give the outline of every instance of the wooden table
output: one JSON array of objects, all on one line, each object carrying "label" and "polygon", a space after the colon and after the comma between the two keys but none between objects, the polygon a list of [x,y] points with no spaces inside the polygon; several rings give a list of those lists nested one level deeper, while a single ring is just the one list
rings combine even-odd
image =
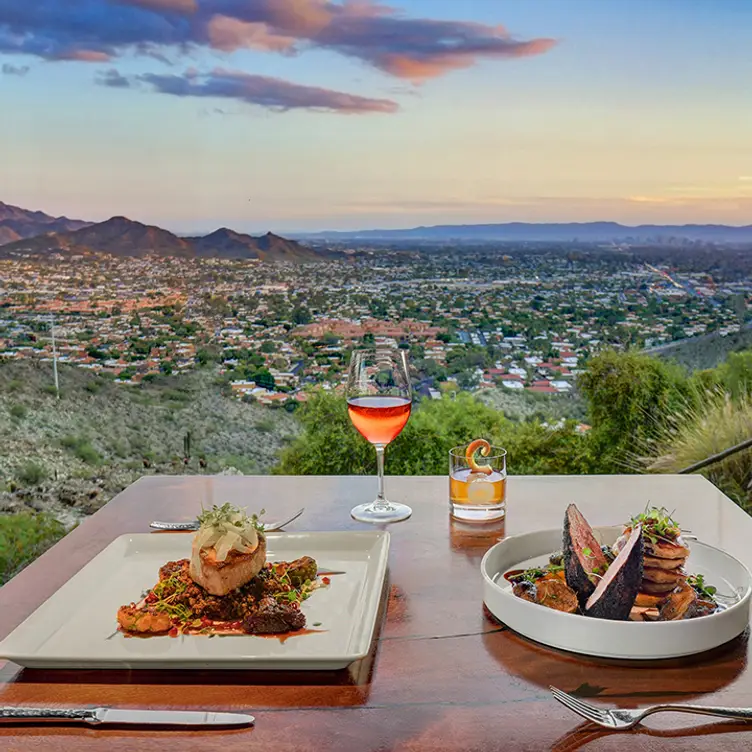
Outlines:
[{"label": "wooden table", "polygon": [[[0,665],[0,705],[57,703],[249,711],[257,717],[256,728],[226,731],[161,731],[51,727],[0,726],[0,749],[9,752],[102,750],[124,752],[155,749],[158,743],[179,750],[227,750],[297,752],[317,750],[374,751],[575,750],[586,744],[588,750],[748,750],[752,745],[752,726],[672,714],[650,719],[651,728],[618,735],[585,724],[549,696],[549,684],[609,703],[635,707],[656,702],[694,700],[711,704],[752,706],[752,683],[746,635],[710,655],[649,665],[582,658],[537,646],[492,622],[483,612],[479,566],[483,553],[505,533],[503,527],[486,529],[449,523],[446,477],[387,478],[387,492],[414,507],[411,520],[391,526],[389,597],[385,615],[369,657],[339,672],[242,672],[74,671],[23,670],[12,664]],[[348,516],[353,504],[373,496],[376,480],[362,477],[145,477],[130,487],[0,590],[0,635],[1,639],[116,536],[128,532],[147,532],[150,519],[190,519],[203,503],[230,501],[254,509],[264,506],[271,519],[305,505],[307,512],[289,530],[363,529]],[[575,500],[593,525],[615,524],[642,510],[649,501],[675,510],[680,524],[752,565],[752,520],[706,480],[691,476],[624,476],[556,477],[511,477],[506,535],[561,525],[566,504]]]}]

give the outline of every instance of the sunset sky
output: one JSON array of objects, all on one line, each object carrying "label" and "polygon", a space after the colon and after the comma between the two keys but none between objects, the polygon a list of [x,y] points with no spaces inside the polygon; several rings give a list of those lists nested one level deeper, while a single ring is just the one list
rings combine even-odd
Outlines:
[{"label": "sunset sky", "polygon": [[624,222],[752,224],[752,0],[335,0],[0,0],[0,201],[98,222],[118,213],[179,232],[207,231],[225,225],[248,232],[417,226],[421,224],[614,220]]}]

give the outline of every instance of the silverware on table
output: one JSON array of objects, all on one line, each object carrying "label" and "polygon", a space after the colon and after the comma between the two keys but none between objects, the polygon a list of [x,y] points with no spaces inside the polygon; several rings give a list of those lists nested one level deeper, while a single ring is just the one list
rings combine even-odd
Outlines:
[{"label": "silverware on table", "polygon": [[255,721],[253,716],[239,713],[166,710],[116,709],[105,707],[83,708],[8,707],[0,707],[0,721],[5,721],[82,722],[90,725],[125,724],[129,725],[184,726],[244,726],[253,725]]},{"label": "silverware on table", "polygon": [[580,716],[593,723],[613,730],[626,730],[630,729],[639,723],[646,717],[653,714],[666,711],[704,715],[748,721],[752,721],[752,708],[740,708],[720,707],[696,705],[662,704],[634,710],[616,708],[612,709],[600,707],[584,701],[550,685],[551,691],[555,699]]},{"label": "silverware on table", "polygon": [[[168,531],[194,531],[199,528],[199,524],[197,520],[192,521],[180,522],[152,521],[149,526],[154,529]],[[306,508],[302,508],[288,518],[281,521],[269,522],[263,522],[265,532],[272,532],[280,529],[301,516],[304,512]]]}]

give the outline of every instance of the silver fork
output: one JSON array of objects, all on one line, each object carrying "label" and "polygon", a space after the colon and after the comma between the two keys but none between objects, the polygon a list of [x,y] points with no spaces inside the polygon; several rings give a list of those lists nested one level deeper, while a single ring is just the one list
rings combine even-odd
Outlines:
[{"label": "silver fork", "polygon": [[[193,531],[198,529],[199,525],[197,520],[185,522],[172,522],[154,521],[150,523],[150,527],[157,530],[174,531]],[[280,529],[301,516],[304,512],[306,508],[302,508],[288,518],[281,521],[263,523],[265,532],[272,532]]]},{"label": "silver fork", "polygon": [[690,705],[663,704],[635,710],[602,708],[586,702],[550,685],[551,691],[555,699],[577,714],[590,721],[606,728],[618,730],[628,730],[641,722],[645,717],[659,712],[668,711],[721,717],[752,722],[752,708],[736,708]]}]

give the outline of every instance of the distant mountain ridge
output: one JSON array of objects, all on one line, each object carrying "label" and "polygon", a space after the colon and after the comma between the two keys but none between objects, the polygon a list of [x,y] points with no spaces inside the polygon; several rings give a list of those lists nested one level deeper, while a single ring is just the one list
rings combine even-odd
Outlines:
[{"label": "distant mountain ridge", "polygon": [[6,204],[0,201],[0,245],[50,232],[74,231],[86,227],[89,223],[80,220],[70,219],[66,217],[53,217],[42,212],[25,210],[18,207]]},{"label": "distant mountain ridge", "polygon": [[[38,215],[51,221],[39,220],[39,226],[48,227],[35,234],[21,235],[11,227],[0,224],[0,256],[20,255],[42,256],[54,253],[76,254],[103,253],[116,256],[139,257],[151,254],[191,258],[195,257],[300,262],[330,257],[329,251],[311,249],[293,240],[285,239],[270,232],[258,238],[223,228],[203,237],[180,237],[164,229],[117,216],[100,223],[88,223],[62,218],[55,219],[38,212],[30,212],[0,203],[0,211],[4,210],[9,221],[17,222],[20,215],[27,217]],[[62,227],[60,231],[51,230],[52,226]],[[77,225],[70,230],[66,229],[69,224]]]},{"label": "distant mountain ridge", "polygon": [[336,240],[422,240],[445,241],[457,240],[472,241],[560,241],[564,242],[579,241],[593,242],[650,241],[660,238],[680,238],[685,240],[711,242],[752,242],[752,225],[738,227],[714,224],[664,225],[649,225],[627,226],[612,221],[579,223],[530,223],[516,222],[496,224],[450,225],[422,226],[409,229],[381,229],[357,231],[327,231],[311,233],[294,233],[296,238],[314,238]]}]

